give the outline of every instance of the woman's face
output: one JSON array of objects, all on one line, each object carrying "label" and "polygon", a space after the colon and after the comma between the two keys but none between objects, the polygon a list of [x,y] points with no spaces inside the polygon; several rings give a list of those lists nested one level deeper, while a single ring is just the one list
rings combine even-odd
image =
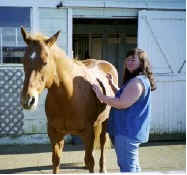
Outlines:
[{"label": "woman's face", "polygon": [[133,72],[140,67],[140,61],[137,55],[133,55],[132,57],[132,55],[128,57],[125,59],[125,66],[128,70],[128,71],[132,73]]}]

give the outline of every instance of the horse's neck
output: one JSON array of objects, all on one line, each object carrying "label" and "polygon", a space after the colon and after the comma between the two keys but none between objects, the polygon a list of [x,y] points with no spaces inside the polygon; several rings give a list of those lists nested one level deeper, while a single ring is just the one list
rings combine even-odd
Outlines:
[{"label": "horse's neck", "polygon": [[66,55],[65,52],[62,51],[58,48],[57,52],[55,53],[54,60],[56,65],[56,69],[55,76],[53,84],[49,90],[50,92],[51,90],[54,91],[59,92],[59,95],[62,94],[64,95],[65,94],[70,97],[73,92],[73,78],[74,78],[73,74],[74,66],[76,66],[73,60]]},{"label": "horse's neck", "polygon": [[63,57],[59,57],[56,61],[56,70],[58,74],[59,79],[61,82],[64,81],[65,78],[72,79],[73,77],[72,78],[72,73],[74,69],[75,65],[72,59],[67,56]]}]

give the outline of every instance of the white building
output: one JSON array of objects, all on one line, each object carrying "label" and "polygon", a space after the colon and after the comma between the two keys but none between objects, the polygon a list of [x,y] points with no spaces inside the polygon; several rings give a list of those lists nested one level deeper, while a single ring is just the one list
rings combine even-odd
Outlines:
[{"label": "white building", "polygon": [[[178,139],[185,135],[186,129],[186,90],[186,68],[186,4],[185,0],[110,0],[97,0],[93,1],[87,0],[29,0],[14,0],[14,4],[11,0],[0,0],[0,84],[1,88],[0,93],[0,135],[26,134],[13,141],[7,137],[1,137],[5,140],[0,143],[11,142],[27,142],[22,140],[30,134],[29,137],[41,139],[46,132],[46,123],[44,107],[45,92],[40,100],[40,105],[37,111],[33,112],[27,112],[22,110],[17,101],[14,108],[12,104],[18,96],[13,97],[15,93],[19,94],[21,82],[13,89],[11,84],[23,79],[23,74],[21,60],[25,46],[20,33],[20,25],[26,27],[28,31],[35,32],[40,32],[46,35],[51,36],[59,30],[62,32],[58,40],[58,45],[65,50],[70,57],[76,56],[82,59],[89,58],[106,59],[115,65],[119,72],[119,78],[121,84],[124,56],[128,49],[136,47],[141,48],[148,52],[158,87],[153,93],[152,104],[152,123],[151,132],[153,136],[159,136],[159,139],[167,138],[163,136],[170,136],[169,139]],[[13,74],[16,74],[18,81],[14,80]]]}]

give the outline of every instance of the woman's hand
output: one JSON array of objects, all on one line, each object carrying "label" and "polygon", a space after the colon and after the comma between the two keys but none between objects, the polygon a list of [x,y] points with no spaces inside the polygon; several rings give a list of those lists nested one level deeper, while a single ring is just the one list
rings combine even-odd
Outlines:
[{"label": "woman's hand", "polygon": [[112,75],[109,73],[107,73],[106,77],[108,80],[109,84],[113,84]]},{"label": "woman's hand", "polygon": [[94,85],[93,83],[92,88],[100,102],[103,103],[102,99],[103,95],[103,94],[100,89],[95,83]]},{"label": "woman's hand", "polygon": [[114,93],[115,95],[118,90],[119,89],[115,84],[113,80],[112,74],[108,73],[107,72],[106,77],[108,80],[108,82]]}]

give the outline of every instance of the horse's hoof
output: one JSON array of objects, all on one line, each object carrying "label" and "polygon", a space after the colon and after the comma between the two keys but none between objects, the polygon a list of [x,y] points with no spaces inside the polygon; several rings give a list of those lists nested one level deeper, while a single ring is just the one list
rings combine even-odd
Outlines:
[{"label": "horse's hoof", "polygon": [[83,169],[88,169],[87,166],[83,166]]},{"label": "horse's hoof", "polygon": [[105,173],[106,175],[107,171],[106,169],[98,171],[101,173]]}]

